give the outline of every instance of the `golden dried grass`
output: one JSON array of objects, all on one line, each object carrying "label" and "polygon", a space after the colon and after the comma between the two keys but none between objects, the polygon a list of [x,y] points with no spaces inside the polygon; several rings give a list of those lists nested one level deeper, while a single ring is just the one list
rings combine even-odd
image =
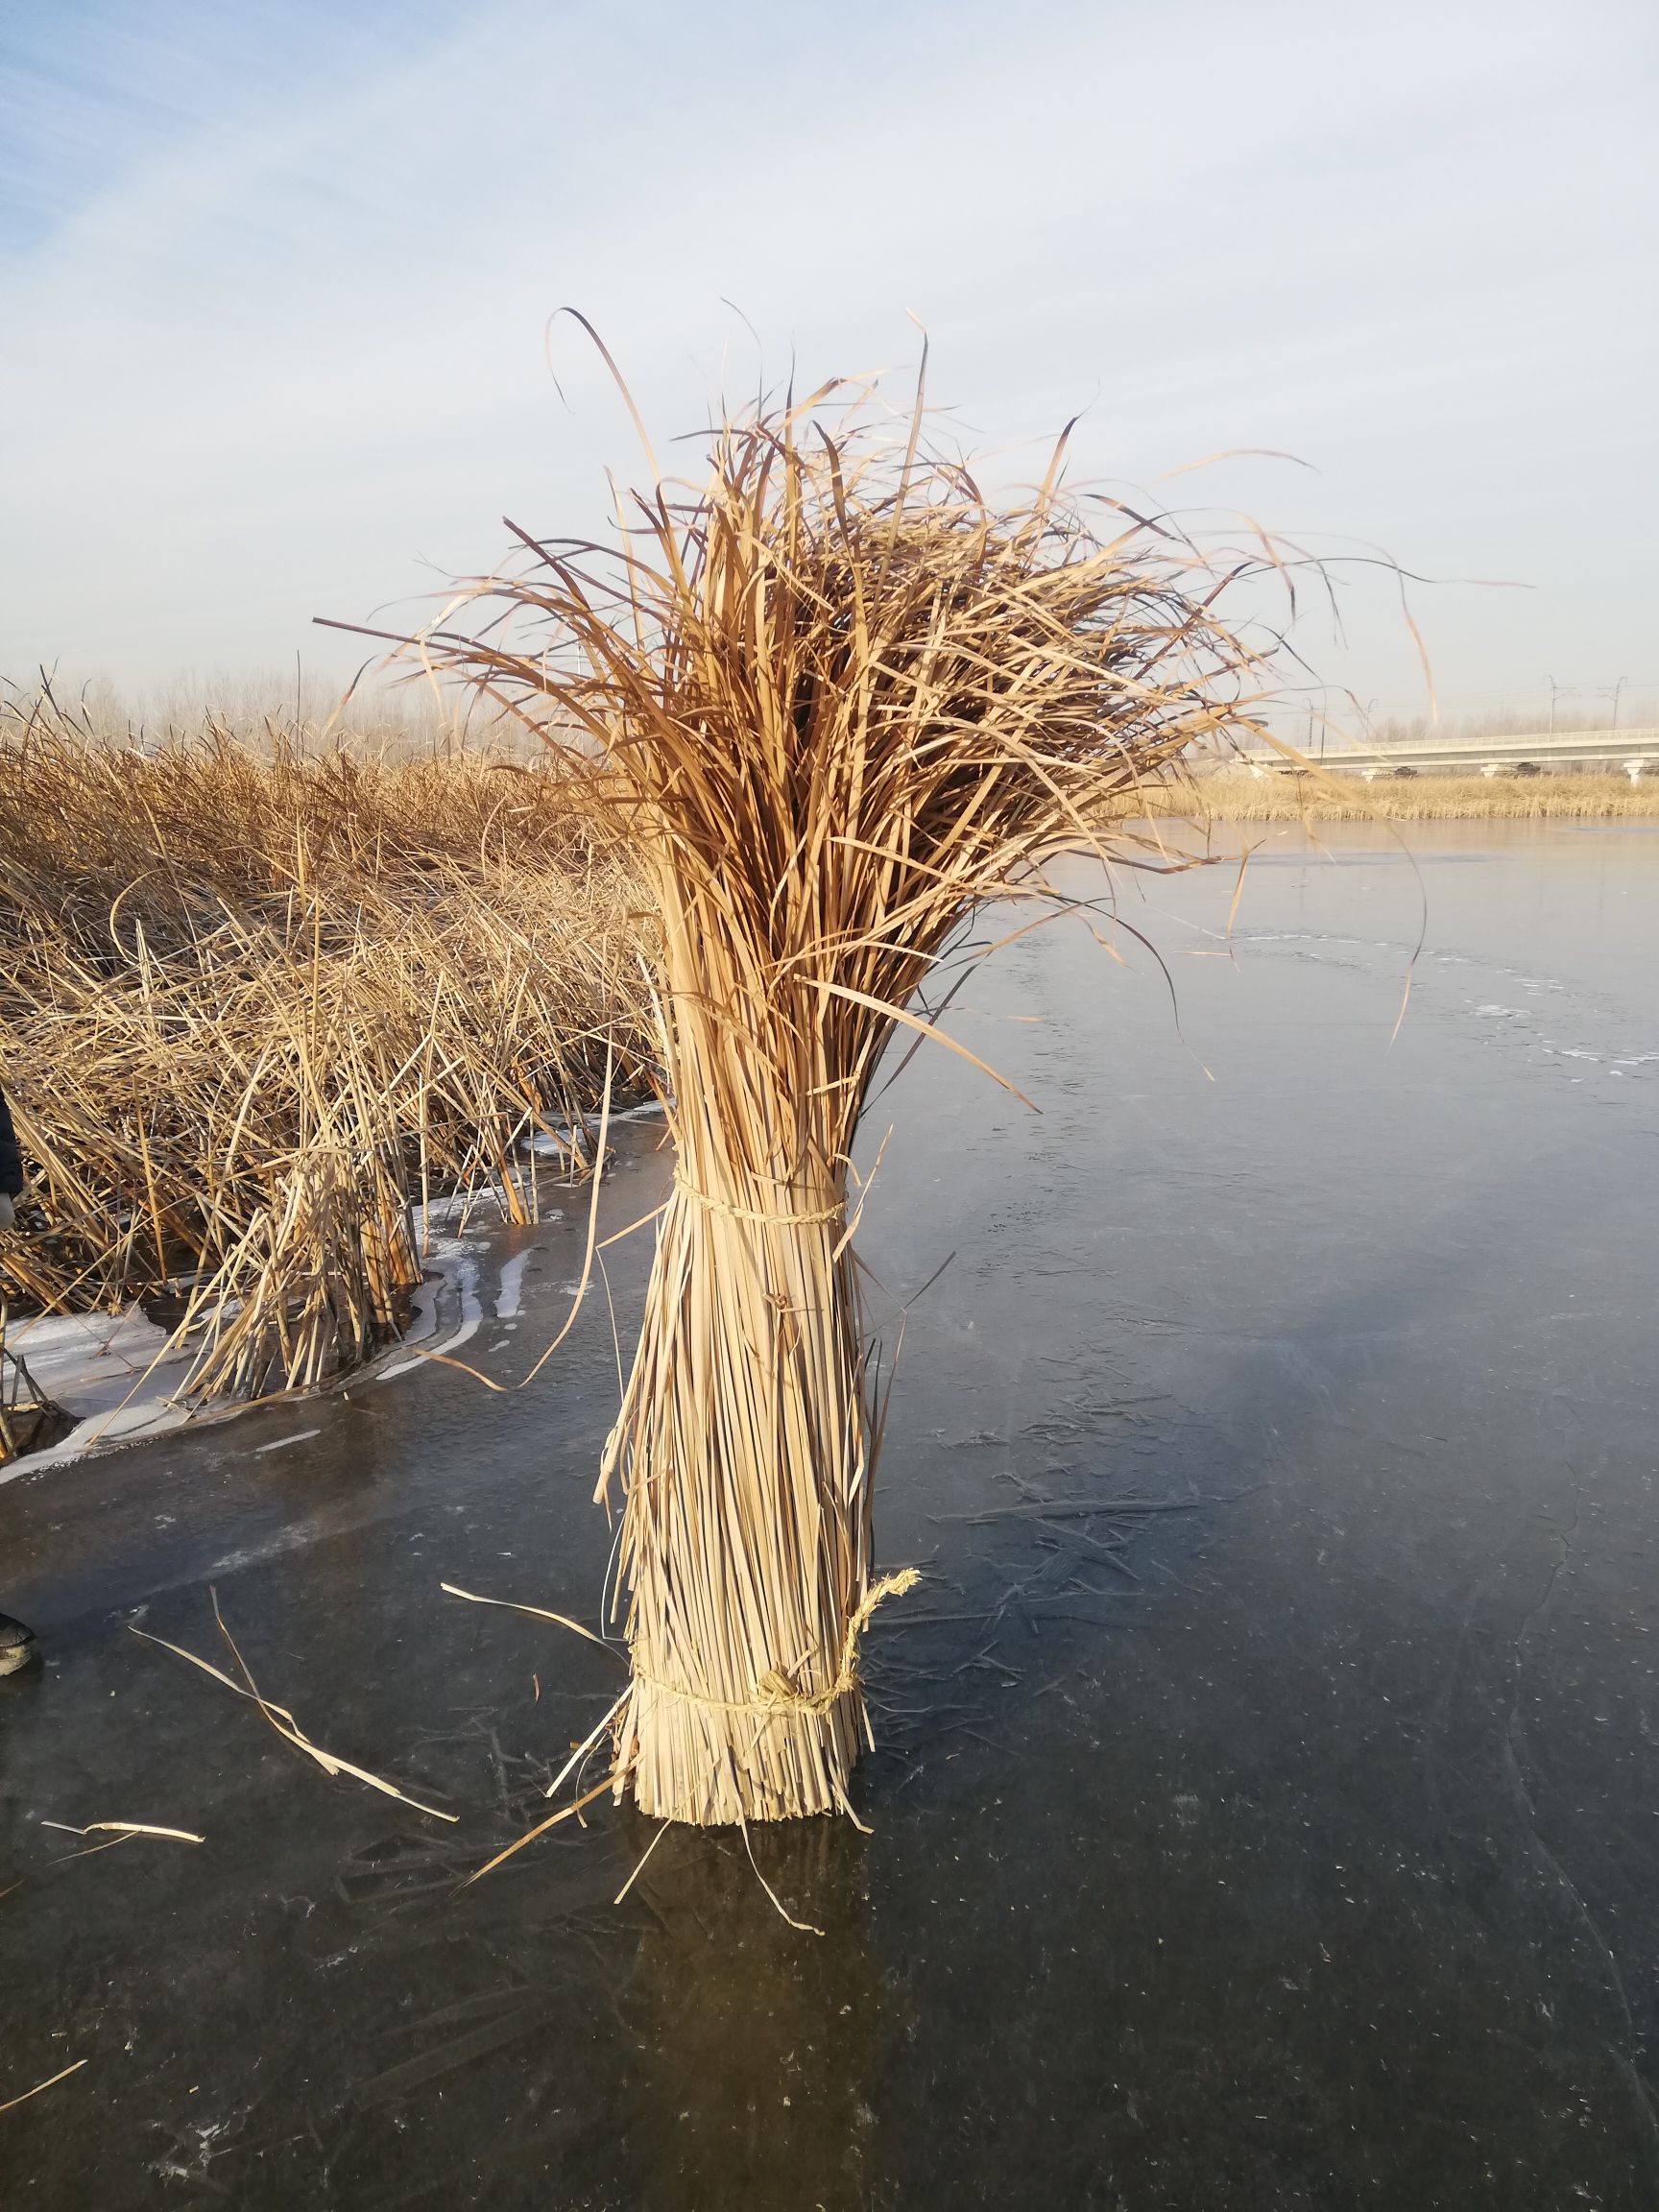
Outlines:
[{"label": "golden dried grass", "polygon": [[1350,775],[1255,775],[1244,769],[1225,768],[1181,780],[1180,810],[1201,819],[1283,821],[1468,820],[1640,820],[1659,816],[1659,774],[1633,784],[1627,776],[1550,771],[1533,777],[1425,774],[1408,778],[1380,777],[1370,782]]},{"label": "golden dried grass", "polygon": [[45,694],[0,707],[0,1070],[32,1177],[18,1233],[0,1240],[0,1286],[17,1308],[105,1310],[171,1290],[180,1336],[195,1353],[189,1394],[244,1396],[313,1385],[359,1359],[393,1330],[421,1268],[409,1199],[489,1182],[517,1220],[537,1212],[536,1178],[522,1146],[532,1132],[581,1130],[613,1045],[627,1077],[636,1073],[642,993],[637,880],[612,831],[550,763],[531,769],[475,751],[400,760],[209,727],[141,749],[108,743]]}]

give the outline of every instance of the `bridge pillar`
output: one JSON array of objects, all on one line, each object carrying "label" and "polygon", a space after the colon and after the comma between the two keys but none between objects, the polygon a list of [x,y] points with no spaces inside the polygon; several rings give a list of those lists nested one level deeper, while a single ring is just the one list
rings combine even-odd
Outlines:
[{"label": "bridge pillar", "polygon": [[1621,765],[1634,786],[1639,782],[1644,769],[1648,763],[1645,757],[1626,758]]}]

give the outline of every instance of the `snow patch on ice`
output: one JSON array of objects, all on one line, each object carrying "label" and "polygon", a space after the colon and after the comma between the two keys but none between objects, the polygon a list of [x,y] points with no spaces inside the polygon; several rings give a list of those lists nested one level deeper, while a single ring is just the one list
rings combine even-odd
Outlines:
[{"label": "snow patch on ice", "polygon": [[[474,1254],[487,1249],[487,1239],[467,1240],[453,1236],[429,1241],[425,1256],[429,1273],[413,1295],[411,1320],[402,1339],[402,1348],[421,1348],[374,1368],[365,1380],[383,1383],[424,1366],[431,1353],[449,1353],[469,1339],[481,1325],[484,1310],[478,1293],[479,1262]],[[460,1325],[443,1336],[441,1310],[446,1293],[459,1299]]]},{"label": "snow patch on ice", "polygon": [[477,1262],[469,1256],[463,1256],[456,1264],[456,1281],[462,1307],[462,1324],[445,1342],[445,1349],[449,1351],[469,1340],[479,1328],[483,1317],[481,1301],[478,1294],[479,1271]]},{"label": "snow patch on ice", "polygon": [[254,1455],[262,1455],[284,1449],[292,1445],[317,1437],[323,1432],[320,1427],[314,1427],[291,1433],[254,1448]]},{"label": "snow patch on ice", "polygon": [[194,1353],[173,1345],[169,1334],[134,1308],[121,1313],[76,1316],[46,1315],[13,1322],[7,1333],[7,1348],[24,1360],[37,1388],[75,1419],[75,1426],[52,1447],[24,1455],[0,1469],[0,1484],[38,1467],[77,1457],[95,1446],[137,1441],[182,1426],[191,1415],[174,1397],[188,1372]]},{"label": "snow patch on ice", "polygon": [[499,1286],[494,1303],[495,1317],[499,1319],[515,1317],[520,1310],[522,1282],[529,1256],[529,1251],[522,1251],[510,1258],[502,1266]]}]

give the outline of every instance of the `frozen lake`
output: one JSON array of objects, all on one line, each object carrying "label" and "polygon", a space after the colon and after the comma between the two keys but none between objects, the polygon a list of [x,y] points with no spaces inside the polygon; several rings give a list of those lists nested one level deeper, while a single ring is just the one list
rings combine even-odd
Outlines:
[{"label": "frozen lake", "polygon": [[[1041,2203],[1137,2212],[1652,2206],[1659,2178],[1659,828],[1432,824],[1305,835],[1262,826],[1229,941],[1236,868],[1122,886],[1122,918],[1159,947],[1176,993],[1128,932],[1072,921],[1012,944],[963,988],[951,1026],[1042,1107],[1040,1116],[926,1048],[871,1114],[868,1151],[894,1124],[859,1247],[896,1301],[943,1272],[910,1311],[878,1496],[879,1564],[919,1563],[924,1586],[881,1610],[869,1643],[878,1749],[858,1770],[861,1816],[756,1835],[759,1867],[812,1936],[783,1925],[732,1837],[673,1832],[616,1907],[653,1830],[602,1803],[460,1894],[463,1878],[545,1813],[541,1790],[620,1686],[615,1659],[549,1625],[442,1598],[440,1580],[595,1620],[610,1536],[589,1495],[632,1334],[648,1252],[616,1245],[571,1337],[530,1389],[503,1397],[439,1366],[18,1479],[0,1488],[0,1603],[41,1632],[47,1667],[0,1684],[0,2104],[81,2058],[81,2070],[0,2119],[6,2200],[57,2212],[159,2205],[869,2208]],[[547,1227],[479,1239],[470,1359],[503,1382],[522,1376],[565,1313],[586,1230],[581,1197]],[[261,1685],[318,1741],[459,1817],[451,1826],[317,1769],[228,1691],[127,1631],[132,1623],[224,1665],[208,1585]],[[647,1212],[667,1172],[653,1123],[633,1123],[602,1194],[602,1234]],[[42,1823],[153,1822],[202,1834],[201,1846],[138,1837],[99,1854]]]}]

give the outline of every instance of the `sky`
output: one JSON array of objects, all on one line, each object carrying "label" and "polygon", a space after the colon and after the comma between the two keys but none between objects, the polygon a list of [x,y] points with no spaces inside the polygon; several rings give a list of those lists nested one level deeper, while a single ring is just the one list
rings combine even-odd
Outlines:
[{"label": "sky", "polygon": [[[359,652],[311,618],[419,620],[429,594],[499,557],[505,514],[541,535],[601,528],[608,466],[637,480],[644,468],[622,408],[564,304],[581,308],[616,354],[661,447],[757,384],[886,368],[902,396],[927,330],[930,396],[1010,479],[1073,414],[1072,482],[1145,486],[1202,523],[1238,510],[1328,556],[1382,549],[1407,568],[1442,712],[1540,709],[1554,679],[1572,720],[1596,721],[1623,677],[1625,719],[1659,720],[1659,435],[1652,397],[1659,362],[1659,13],[1648,0],[1162,0],[637,4],[407,0],[61,0],[7,12],[0,45],[0,677],[108,681],[131,694],[304,667],[317,682],[344,681]],[[1310,606],[1295,642],[1321,681],[1384,716],[1425,709],[1424,674],[1388,572],[1353,560],[1336,568],[1341,622]],[[1297,456],[1232,459],[1160,485],[1166,472],[1238,447]]]}]

